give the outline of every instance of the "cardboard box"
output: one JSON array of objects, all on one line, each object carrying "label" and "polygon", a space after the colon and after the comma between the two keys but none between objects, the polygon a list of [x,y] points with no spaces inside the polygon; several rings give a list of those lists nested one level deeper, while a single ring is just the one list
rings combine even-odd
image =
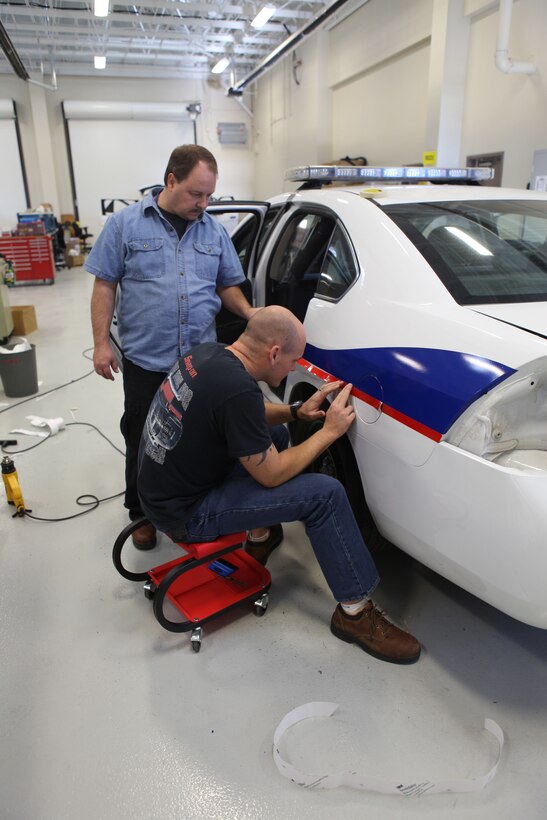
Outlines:
[{"label": "cardboard box", "polygon": [[13,335],[20,335],[24,336],[38,329],[34,305],[26,305],[22,306],[10,307],[14,325],[13,330]]},{"label": "cardboard box", "polygon": [[79,238],[73,237],[66,240],[65,256],[73,255],[74,250],[79,255],[81,251],[81,244]]},{"label": "cardboard box", "polygon": [[65,259],[67,267],[71,268],[72,267],[81,266],[84,264],[85,258],[83,254],[68,256],[66,256]]}]

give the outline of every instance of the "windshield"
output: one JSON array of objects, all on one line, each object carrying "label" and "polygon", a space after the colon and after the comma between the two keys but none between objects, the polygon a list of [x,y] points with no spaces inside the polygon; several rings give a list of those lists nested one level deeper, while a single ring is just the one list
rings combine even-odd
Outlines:
[{"label": "windshield", "polygon": [[493,200],[425,203],[412,203],[385,206],[385,210],[423,255],[457,302],[463,305],[536,301],[547,301],[547,201],[509,201]]}]

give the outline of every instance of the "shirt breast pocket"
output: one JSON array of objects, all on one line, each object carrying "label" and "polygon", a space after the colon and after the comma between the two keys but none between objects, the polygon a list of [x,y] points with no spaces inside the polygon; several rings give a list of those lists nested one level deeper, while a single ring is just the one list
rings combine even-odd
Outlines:
[{"label": "shirt breast pocket", "polygon": [[194,242],[196,273],[201,278],[210,281],[216,281],[220,263],[221,247],[211,243],[202,243]]},{"label": "shirt breast pocket", "polygon": [[157,279],[163,275],[164,271],[164,253],[163,249],[164,245],[163,239],[159,238],[147,238],[143,239],[134,239],[128,241],[128,250],[125,261],[125,275],[130,278],[141,280]]}]

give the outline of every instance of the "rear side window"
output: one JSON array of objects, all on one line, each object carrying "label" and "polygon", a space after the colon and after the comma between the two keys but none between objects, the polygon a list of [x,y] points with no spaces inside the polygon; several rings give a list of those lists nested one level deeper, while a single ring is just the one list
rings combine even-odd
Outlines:
[{"label": "rear side window", "polygon": [[321,275],[323,263],[335,225],[334,218],[328,214],[311,213],[300,210],[285,224],[272,255],[267,275],[266,292],[266,304],[279,304],[290,309],[302,322],[306,313],[309,302],[316,292]]},{"label": "rear side window", "polygon": [[289,309],[303,322],[309,302],[313,296],[337,301],[357,277],[357,269],[348,240],[332,214],[324,212],[308,212],[300,208],[285,224],[271,258],[266,282],[266,304],[282,304]]},{"label": "rear side window", "polygon": [[488,201],[414,203],[386,206],[385,211],[416,246],[458,303],[465,305],[496,303],[514,303],[547,300],[547,202],[522,200],[510,201]]},{"label": "rear side window", "polygon": [[322,266],[315,296],[335,300],[341,298],[357,277],[357,268],[348,242],[339,225],[335,229],[325,255]]}]

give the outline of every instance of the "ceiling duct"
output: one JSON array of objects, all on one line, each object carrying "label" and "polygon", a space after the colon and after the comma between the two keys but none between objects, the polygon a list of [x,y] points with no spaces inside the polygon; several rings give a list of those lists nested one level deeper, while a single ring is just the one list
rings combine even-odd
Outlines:
[{"label": "ceiling duct", "polygon": [[228,88],[226,92],[228,96],[240,96],[247,85],[256,80],[266,72],[300,42],[314,31],[337,12],[340,8],[346,4],[349,0],[337,0],[310,22],[299,30],[295,32],[259,63],[257,67],[238,82]]},{"label": "ceiling duct", "polygon": [[26,81],[30,80],[30,77],[1,21],[0,22],[0,45],[17,76],[21,79]]}]

